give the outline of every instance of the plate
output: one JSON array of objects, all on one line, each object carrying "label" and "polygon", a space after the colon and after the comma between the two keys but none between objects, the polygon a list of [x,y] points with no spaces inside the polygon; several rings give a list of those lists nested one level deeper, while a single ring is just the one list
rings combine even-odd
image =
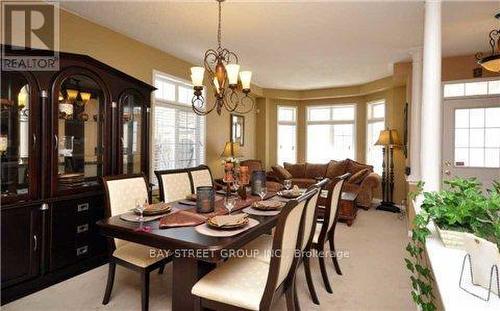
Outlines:
[{"label": "plate", "polygon": [[206,222],[209,228],[220,230],[232,230],[239,229],[245,226],[249,223],[249,218],[247,217],[241,222],[240,223],[220,226],[212,221],[213,218],[218,216],[216,216],[209,218]]}]

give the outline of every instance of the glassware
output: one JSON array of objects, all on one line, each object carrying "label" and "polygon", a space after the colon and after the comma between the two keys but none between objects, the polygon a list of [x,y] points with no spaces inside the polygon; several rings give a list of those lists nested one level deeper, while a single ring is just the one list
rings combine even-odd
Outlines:
[{"label": "glassware", "polygon": [[231,214],[231,213],[234,208],[236,204],[236,199],[232,197],[226,197],[224,203],[225,208],[228,210],[229,214]]},{"label": "glassware", "polygon": [[136,210],[140,212],[140,216],[136,219],[142,223],[144,220],[144,218],[143,213],[147,203],[148,203],[148,200],[146,199],[136,199],[135,203],[136,205]]},{"label": "glassware", "polygon": [[240,183],[238,179],[234,179],[233,184],[232,182],[232,187],[233,191],[238,192],[238,190],[240,187]]},{"label": "glassware", "polygon": [[286,180],[284,180],[284,186],[286,190],[290,190],[292,187],[292,180],[288,179]]},{"label": "glassware", "polygon": [[265,200],[264,199],[267,194],[267,187],[260,187],[260,189],[259,193],[258,193],[261,198],[261,200]]}]

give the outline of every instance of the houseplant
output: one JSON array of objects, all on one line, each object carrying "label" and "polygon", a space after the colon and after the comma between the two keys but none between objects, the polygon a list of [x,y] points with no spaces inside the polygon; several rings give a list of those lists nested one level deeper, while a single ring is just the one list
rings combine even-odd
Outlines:
[{"label": "houseplant", "polygon": [[[428,227],[429,221],[433,221],[441,232],[440,236],[453,239],[460,244],[460,236],[462,232],[468,232],[494,243],[499,247],[500,243],[500,184],[495,181],[492,189],[488,190],[486,194],[481,191],[479,182],[474,178],[455,178],[445,182],[446,189],[438,192],[423,192],[422,210],[415,216],[412,237],[406,249],[411,258],[405,258],[406,267],[412,274],[410,278],[412,283],[412,299],[425,311],[432,311],[436,309],[433,301],[434,297],[432,291],[432,275],[430,270],[426,265],[424,252],[426,239],[431,233]],[[423,190],[423,182],[417,184],[418,191],[410,194],[410,198],[414,200]],[[450,237],[449,232],[453,231],[454,237]]]}]

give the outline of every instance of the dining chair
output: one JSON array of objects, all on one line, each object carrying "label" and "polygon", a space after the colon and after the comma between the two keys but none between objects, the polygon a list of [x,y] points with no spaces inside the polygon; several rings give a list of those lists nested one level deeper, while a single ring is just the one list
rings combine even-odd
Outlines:
[{"label": "dining chair", "polygon": [[196,193],[196,188],[201,187],[213,187],[214,185],[212,174],[209,167],[205,165],[201,165],[196,167],[190,168],[188,169],[189,175],[191,179],[191,182],[193,193]]},{"label": "dining chair", "polygon": [[201,309],[224,310],[269,310],[277,298],[285,294],[288,310],[295,311],[295,298],[296,292],[294,285],[297,258],[296,253],[302,239],[304,222],[303,216],[304,207],[315,192],[310,192],[295,200],[290,200],[283,208],[280,214],[273,239],[272,250],[274,254],[280,254],[280,256],[271,256],[270,263],[248,257],[235,257],[228,260],[199,280],[192,289],[192,294],[198,297],[197,302]]},{"label": "dining chair", "polygon": [[182,199],[186,199],[187,196],[193,193],[193,190],[191,182],[191,178],[187,169],[173,169],[171,170],[162,170],[154,172],[157,178],[159,183],[160,195],[160,200],[163,202],[170,202],[177,201]]},{"label": "dining chair", "polygon": [[[325,261],[325,255],[324,246],[328,240],[332,256],[332,260],[337,274],[342,275],[339,265],[335,248],[335,230],[338,218],[338,208],[342,190],[345,180],[349,178],[350,172],[334,178],[331,184],[330,183],[325,209],[325,213],[323,223],[317,223],[317,227],[313,235],[312,241],[308,250],[314,249],[317,253],[322,277],[326,289],[328,293],[333,293],[328,277]],[[304,266],[307,280],[311,294],[313,297],[313,301],[315,300],[319,302],[313,294],[314,287],[312,282],[310,264],[305,262]]]},{"label": "dining chair", "polygon": [[[116,263],[120,265],[140,273],[142,285],[141,288],[141,307],[142,311],[147,311],[149,303],[149,273],[156,269],[162,269],[167,262],[171,260],[171,257],[155,256],[151,256],[151,249],[156,254],[165,254],[165,252],[143,245],[119,239],[108,238],[109,249],[110,253],[109,260],[109,267],[107,283],[102,304],[105,305],[109,302],[113,286],[116,267]],[[136,200],[145,200],[150,201],[150,197],[145,176],[141,174],[136,174],[132,175],[127,175],[103,177],[103,182],[106,195],[106,218],[124,213],[134,209]]]}]

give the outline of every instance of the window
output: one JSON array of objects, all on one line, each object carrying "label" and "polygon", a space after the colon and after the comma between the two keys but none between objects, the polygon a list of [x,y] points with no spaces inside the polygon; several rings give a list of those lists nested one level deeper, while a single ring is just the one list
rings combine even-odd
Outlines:
[{"label": "window", "polygon": [[[156,86],[154,112],[153,157],[152,166],[153,170],[159,170],[192,167],[204,163],[205,159],[205,117],[199,116],[192,111],[190,103],[192,94],[192,86],[177,79],[159,73],[155,73],[154,78],[154,85]],[[155,176],[152,174],[153,183],[157,184]]]},{"label": "window", "polygon": [[314,163],[325,163],[331,160],[340,160],[348,158],[354,159],[355,149],[354,150],[355,140],[355,105],[337,105],[333,106],[312,106],[307,108],[307,161]]},{"label": "window", "polygon": [[384,130],[385,126],[385,100],[375,101],[377,102],[368,103],[367,108],[367,134],[366,159],[366,163],[374,167],[374,171],[380,174],[382,173],[382,165],[383,161],[382,148],[381,146],[376,146],[375,143],[378,139],[380,131]]},{"label": "window", "polygon": [[479,167],[500,168],[500,107],[493,107],[490,108],[455,109],[455,153],[454,158],[455,166],[464,167]]},{"label": "window", "polygon": [[278,106],[278,131],[277,136],[278,142],[277,159],[277,163],[281,165],[285,162],[294,163],[296,162],[296,145],[297,139],[296,135],[297,123],[297,108],[288,106]]},{"label": "window", "polygon": [[500,80],[492,80],[490,81],[478,81],[462,83],[453,83],[445,84],[443,92],[445,98],[452,97],[476,96],[487,95],[493,95],[500,94]]}]

